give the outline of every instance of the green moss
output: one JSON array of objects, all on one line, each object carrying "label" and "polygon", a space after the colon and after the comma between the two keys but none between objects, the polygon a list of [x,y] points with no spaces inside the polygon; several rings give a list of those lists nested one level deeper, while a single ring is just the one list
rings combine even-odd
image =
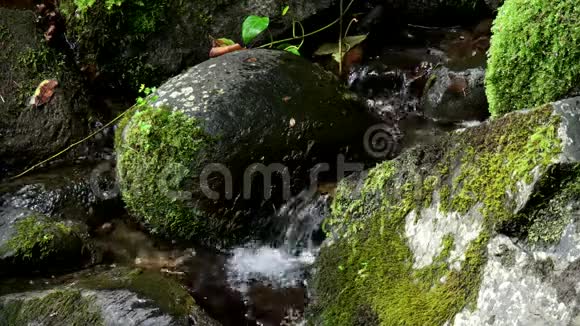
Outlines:
[{"label": "green moss", "polygon": [[546,245],[558,243],[566,226],[577,219],[574,213],[580,209],[580,165],[576,164],[565,168],[552,169],[548,175],[539,183],[538,190],[531,200],[529,205],[519,214],[519,219],[530,224],[525,236],[530,244],[534,244]]},{"label": "green moss", "polygon": [[27,260],[36,259],[45,259],[59,252],[62,247],[66,247],[66,245],[70,240],[71,234],[73,230],[62,222],[49,221],[46,217],[39,215],[33,215],[18,221],[15,226],[16,234],[8,240],[6,249],[15,251],[17,257]]},{"label": "green moss", "polygon": [[190,118],[180,112],[171,112],[168,108],[138,107],[131,118],[122,122],[119,134],[123,137],[122,141],[118,138],[116,144],[118,156],[118,170],[123,198],[128,208],[134,213],[139,216],[156,231],[167,233],[173,236],[190,238],[202,231],[209,221],[197,208],[186,205],[192,198],[192,193],[179,190],[195,184],[197,176],[202,167],[191,165],[200,161],[198,155],[204,155],[203,151],[211,141],[194,118]]},{"label": "green moss", "polygon": [[[313,280],[317,301],[311,312],[321,325],[350,325],[361,313],[359,307],[366,306],[373,310],[365,313],[379,315],[380,325],[442,325],[464,308],[474,304],[478,294],[482,270],[486,260],[486,248],[491,234],[511,223],[518,223],[520,217],[514,213],[519,188],[537,179],[535,174],[546,175],[552,161],[561,153],[562,147],[557,132],[560,121],[549,105],[523,114],[511,114],[487,124],[452,134],[439,146],[417,148],[407,152],[395,160],[380,164],[369,172],[360,191],[353,195],[353,181],[340,183],[332,209],[332,215],[327,222],[328,235],[334,237],[333,244],[320,252],[318,276]],[[431,265],[420,269],[413,269],[414,258],[405,238],[405,220],[411,211],[419,212],[427,203],[443,212],[455,211],[464,214],[477,206],[484,219],[483,231],[468,247],[460,270],[451,269],[449,258],[454,242],[452,235],[444,236],[440,252]],[[439,202],[434,202],[435,192],[439,194]]]},{"label": "green moss", "polygon": [[104,325],[99,312],[92,304],[93,298],[82,295],[79,290],[71,289],[51,291],[48,295],[28,300],[20,300],[12,299],[2,305],[0,302],[0,321],[4,325],[30,325],[34,324],[51,325],[68,325],[72,326],[99,325]]},{"label": "green moss", "polygon": [[560,99],[580,83],[580,11],[577,0],[552,1],[548,0],[506,0],[500,9],[492,28],[493,32],[486,75],[486,92],[490,107],[490,111],[493,116],[498,116],[510,111],[532,107]]},{"label": "green moss", "polygon": [[185,289],[177,282],[158,273],[151,271],[143,271],[138,269],[131,271],[124,269],[118,269],[105,273],[79,281],[78,287],[97,290],[128,289],[144,297],[152,300],[165,313],[181,318],[187,317],[192,310],[195,303],[193,299]]}]

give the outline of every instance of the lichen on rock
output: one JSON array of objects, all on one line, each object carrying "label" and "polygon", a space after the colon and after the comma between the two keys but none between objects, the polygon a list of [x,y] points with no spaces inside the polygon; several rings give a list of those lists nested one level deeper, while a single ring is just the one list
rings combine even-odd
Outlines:
[{"label": "lichen on rock", "polygon": [[[530,244],[534,242],[534,231],[546,221],[534,203],[540,195],[557,198],[570,198],[569,188],[575,189],[575,178],[564,178],[565,173],[554,173],[565,166],[578,164],[578,137],[574,111],[578,106],[578,99],[571,99],[523,112],[512,113],[474,127],[452,133],[439,145],[415,147],[394,160],[382,163],[362,176],[345,180],[339,186],[326,227],[330,239],[321,251],[313,281],[314,303],[310,310],[310,319],[315,324],[349,325],[359,318],[361,305],[370,309],[363,314],[377,314],[380,325],[441,325],[454,320],[456,314],[476,308],[482,303],[480,288],[489,256],[488,243],[499,234],[508,234]],[[546,192],[545,180],[551,180],[552,189]],[[516,264],[512,259],[504,259],[506,266]],[[556,225],[554,235],[563,233]]]},{"label": "lichen on rock", "polygon": [[553,1],[547,0],[506,0],[499,10],[498,15],[493,24],[486,79],[486,92],[490,106],[490,111],[493,116],[498,116],[511,111],[532,107],[563,98],[580,83],[580,50],[578,46],[580,42],[580,9],[576,0]]}]

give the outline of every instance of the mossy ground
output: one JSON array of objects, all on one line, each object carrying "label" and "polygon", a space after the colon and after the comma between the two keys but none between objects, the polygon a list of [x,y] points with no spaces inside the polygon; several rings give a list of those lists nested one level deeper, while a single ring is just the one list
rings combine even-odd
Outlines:
[{"label": "mossy ground", "polygon": [[498,116],[514,110],[529,108],[560,99],[580,83],[580,11],[577,0],[506,0],[493,24],[491,44],[486,75],[486,92],[490,107],[490,111],[493,116]]},{"label": "mossy ground", "polygon": [[156,231],[178,237],[190,238],[204,230],[204,226],[210,221],[194,206],[188,205],[192,200],[193,194],[182,189],[192,188],[201,167],[194,166],[211,140],[194,118],[190,118],[180,112],[173,112],[165,108],[156,108],[148,106],[140,106],[119,125],[116,142],[116,148],[118,155],[118,170],[123,198],[128,208]]},{"label": "mossy ground", "polygon": [[[344,182],[339,186],[332,208],[332,217],[326,222],[329,236],[334,237],[333,244],[322,249],[318,262],[318,277],[314,277],[315,304],[311,310],[314,323],[326,325],[351,325],[360,318],[360,306],[373,310],[364,314],[377,315],[379,325],[440,325],[452,319],[455,314],[474,303],[478,294],[482,270],[486,260],[486,247],[490,236],[508,225],[518,224],[525,229],[529,223],[520,221],[531,217],[513,213],[516,208],[518,188],[535,180],[537,174],[542,176],[549,168],[551,163],[562,151],[557,132],[560,121],[549,105],[524,114],[511,114],[501,119],[451,135],[441,145],[418,148],[405,153],[398,159],[380,164],[369,172],[360,191],[354,196],[352,183]],[[464,214],[477,205],[481,206],[480,212],[483,216],[484,226],[479,236],[468,246],[459,271],[450,267],[449,255],[455,244],[452,235],[445,236],[440,246],[440,253],[431,265],[420,269],[413,268],[414,257],[405,237],[405,221],[408,213],[435,204],[442,213],[454,211]]]}]

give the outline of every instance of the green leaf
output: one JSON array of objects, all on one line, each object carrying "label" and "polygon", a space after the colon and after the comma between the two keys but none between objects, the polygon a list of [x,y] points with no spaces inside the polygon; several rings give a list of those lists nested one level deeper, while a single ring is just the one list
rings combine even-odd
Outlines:
[{"label": "green leaf", "polygon": [[289,7],[287,4],[283,9],[282,12],[282,16],[284,16],[288,13]]},{"label": "green leaf", "polygon": [[232,40],[227,38],[220,38],[216,40],[218,42],[219,46],[228,46],[233,45],[236,43]]},{"label": "green leaf", "polygon": [[289,52],[298,56],[302,56],[301,55],[299,51],[299,48],[296,46],[295,46],[291,45],[293,46],[289,46],[285,48],[284,47],[284,52],[285,51]]},{"label": "green leaf", "polygon": [[247,45],[253,40],[261,33],[267,29],[269,25],[269,17],[264,17],[251,15],[247,17],[243,23],[242,28],[242,36],[243,42]]},{"label": "green leaf", "polygon": [[[342,60],[339,49],[338,43],[325,43],[320,46],[314,53],[315,56],[332,55],[333,59],[338,62]],[[355,36],[351,36],[343,38],[342,43],[342,56],[351,49],[362,42],[367,38],[367,35],[357,35]]]}]

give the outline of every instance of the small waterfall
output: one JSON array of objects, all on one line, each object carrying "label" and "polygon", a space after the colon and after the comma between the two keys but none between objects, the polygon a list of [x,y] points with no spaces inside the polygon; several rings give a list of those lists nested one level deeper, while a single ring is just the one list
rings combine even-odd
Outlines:
[{"label": "small waterfall", "polygon": [[226,265],[228,281],[232,287],[243,293],[247,293],[250,286],[257,282],[276,288],[289,288],[302,286],[307,268],[313,264],[320,245],[323,239],[321,228],[322,221],[328,215],[330,199],[329,195],[322,195],[306,196],[307,192],[305,191],[299,195],[289,200],[279,211],[275,217],[278,227],[272,244],[262,245],[254,243],[234,249]]}]

